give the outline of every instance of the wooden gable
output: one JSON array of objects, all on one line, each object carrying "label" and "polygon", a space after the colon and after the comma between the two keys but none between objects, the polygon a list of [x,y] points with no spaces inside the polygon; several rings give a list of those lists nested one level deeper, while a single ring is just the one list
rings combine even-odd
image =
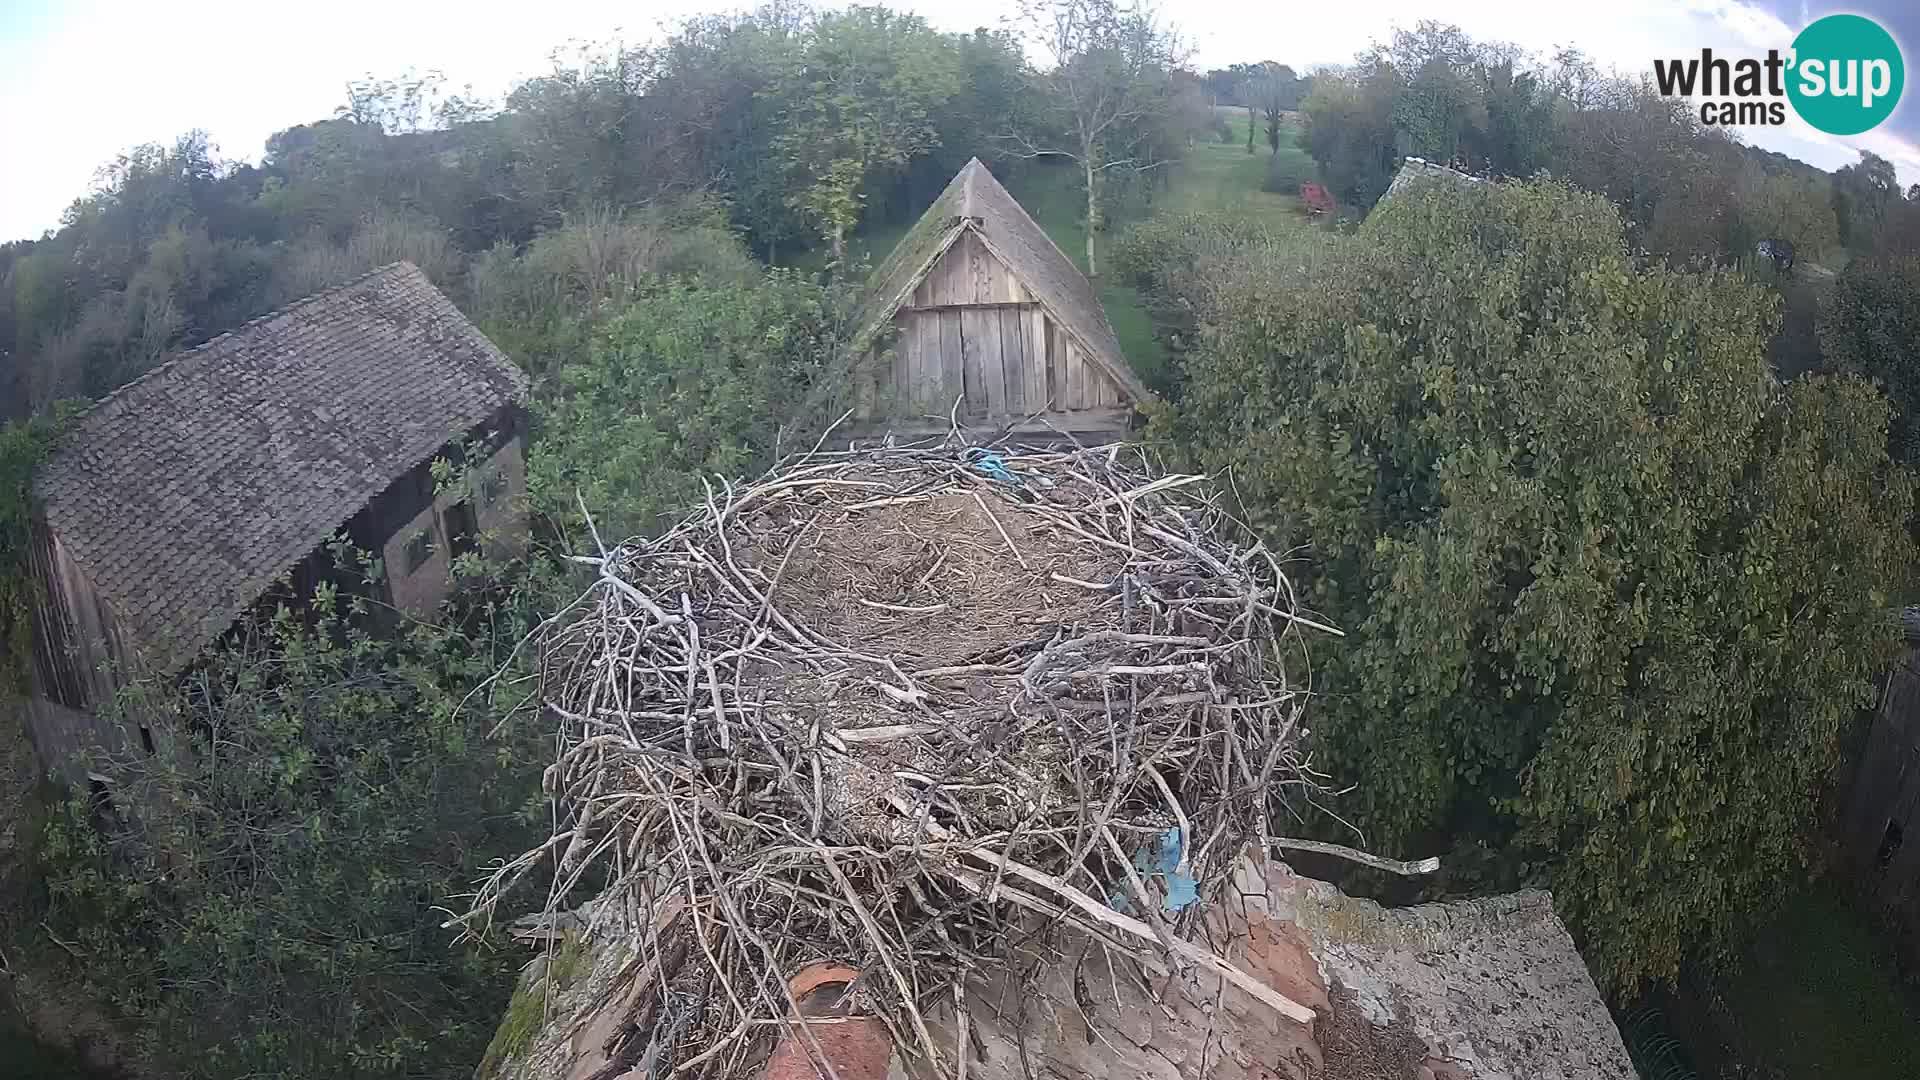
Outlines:
[{"label": "wooden gable", "polygon": [[1124,429],[1134,395],[1089,358],[1087,349],[1050,314],[1037,295],[973,228],[962,228],[894,314],[891,340],[884,340],[865,369],[855,419],[888,422],[895,431],[944,428],[947,417],[975,426],[1004,426],[1038,414],[1065,430]]},{"label": "wooden gable", "polygon": [[1093,286],[977,158],[962,168],[871,277],[844,355],[852,376],[837,393],[851,393],[853,420],[847,429],[857,437],[939,435],[956,423],[977,437],[1008,433],[1045,437],[1058,433],[1104,441],[1125,436],[1134,421],[1134,407],[1154,397],[1127,363]]}]

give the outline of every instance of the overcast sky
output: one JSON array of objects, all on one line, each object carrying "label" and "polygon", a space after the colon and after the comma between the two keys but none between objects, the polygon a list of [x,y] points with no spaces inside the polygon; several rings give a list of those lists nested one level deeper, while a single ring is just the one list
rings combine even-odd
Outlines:
[{"label": "overcast sky", "polygon": [[[96,168],[128,147],[202,127],[211,133],[224,158],[257,161],[268,134],[331,114],[351,77],[435,69],[495,100],[517,80],[546,69],[553,49],[578,41],[646,41],[686,14],[737,6],[724,0],[563,0],[544,4],[487,0],[336,0],[320,7],[220,0],[195,3],[121,3],[110,0],[0,0],[0,240],[39,235],[91,181]],[[1536,52],[1571,44],[1624,73],[1647,72],[1654,57],[1683,56],[1706,45],[1739,56],[1786,48],[1803,23],[1835,9],[1871,15],[1891,30],[1913,64],[1920,35],[1920,5],[1906,0],[1627,0],[1571,4],[1550,0],[1363,0],[1332,5],[1249,0],[1187,0],[1159,5],[1184,31],[1200,68],[1273,58],[1299,69],[1346,62],[1370,41],[1426,18],[1458,23],[1474,38],[1508,40]],[[1909,90],[1891,122],[1851,140],[1822,135],[1791,117],[1789,127],[1742,129],[1749,140],[1831,169],[1856,159],[1856,145],[1893,159],[1905,183],[1920,182],[1920,90]],[[996,24],[1015,7],[1013,0],[893,0],[949,31]]]}]

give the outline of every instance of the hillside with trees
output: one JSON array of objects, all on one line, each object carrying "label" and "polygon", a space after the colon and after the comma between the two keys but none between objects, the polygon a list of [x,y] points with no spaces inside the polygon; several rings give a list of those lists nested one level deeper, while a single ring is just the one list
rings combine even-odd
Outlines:
[{"label": "hillside with trees", "polygon": [[[884,5],[703,16],[642,47],[572,50],[492,103],[424,74],[354,81],[336,113],[274,134],[257,163],[227,159],[200,131],[118,156],[45,237],[0,244],[0,706],[20,690],[32,626],[24,550],[33,474],[72,411],[249,318],[397,259],[419,265],[533,380],[528,486],[540,544],[523,564],[462,566],[484,586],[428,624],[373,635],[353,600],[252,621],[181,681],[141,689],[182,719],[193,751],[141,773],[160,812],[140,828],[44,787],[12,858],[0,848],[0,951],[15,968],[39,967],[125,1033],[123,1059],[181,1077],[468,1076],[484,1053],[522,955],[496,942],[456,946],[445,924],[485,865],[545,835],[547,809],[517,642],[578,594],[565,557],[606,536],[648,534],[703,494],[703,479],[747,476],[820,433],[870,240],[883,250],[971,156],[997,172],[1170,359],[1147,438],[1165,457],[1223,477],[1243,517],[1346,640],[1315,648],[1315,762],[1350,792],[1298,829],[1402,857],[1446,856],[1437,896],[1550,886],[1600,984],[1619,1000],[1736,951],[1774,893],[1818,860],[1818,802],[1844,763],[1845,734],[1896,646],[1887,608],[1913,599],[1914,458],[1920,393],[1920,203],[1873,154],[1833,174],[1742,144],[1572,50],[1541,58],[1425,22],[1341,67],[1305,72],[1275,61],[1197,72],[1167,24],[1114,0],[1051,0],[1015,26],[953,35]],[[1382,195],[1407,155],[1508,182]],[[1777,238],[1838,276],[1755,265],[1755,244]],[[1327,186],[1347,220],[1309,221],[1291,198],[1307,180]],[[1770,363],[1784,311],[1802,360]]]}]

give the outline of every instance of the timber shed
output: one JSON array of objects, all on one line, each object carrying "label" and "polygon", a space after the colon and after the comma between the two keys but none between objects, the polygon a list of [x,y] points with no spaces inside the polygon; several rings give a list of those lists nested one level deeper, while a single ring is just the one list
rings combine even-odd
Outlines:
[{"label": "timber shed", "polygon": [[1888,673],[1858,749],[1852,780],[1839,792],[1842,808],[1837,839],[1843,862],[1863,901],[1882,918],[1909,963],[1920,963],[1920,607],[1908,607],[1897,614],[1906,638],[1897,661]]},{"label": "timber shed", "polygon": [[[174,357],[100,401],[77,422],[35,481],[39,504],[30,558],[40,586],[27,725],[43,767],[78,781],[85,753],[149,752],[166,733],[107,719],[101,711],[132,678],[176,675],[255,606],[301,597],[335,573],[328,542],[339,535],[381,559],[384,573],[370,595],[359,574],[334,584],[391,609],[426,613],[450,594],[452,558],[468,550],[516,554],[525,539],[523,432],[526,379],[412,264],[398,263],[290,305]],[[440,455],[465,464],[460,484],[437,485],[430,464]]]},{"label": "timber shed", "polygon": [[954,424],[976,436],[1005,434],[1102,442],[1124,437],[1133,423],[1135,407],[1154,397],[1128,364],[1091,283],[976,157],[964,166],[872,276],[851,336],[853,384],[851,434],[870,437],[945,434]]}]

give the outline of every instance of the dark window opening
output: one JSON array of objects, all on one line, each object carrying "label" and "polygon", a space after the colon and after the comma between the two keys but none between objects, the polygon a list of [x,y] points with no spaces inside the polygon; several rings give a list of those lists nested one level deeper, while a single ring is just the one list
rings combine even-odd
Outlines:
[{"label": "dark window opening", "polygon": [[502,498],[506,495],[508,483],[504,470],[495,469],[481,484],[481,500],[483,505],[490,508],[498,504]]},{"label": "dark window opening", "polygon": [[143,748],[147,755],[152,756],[156,751],[155,742],[150,728],[142,723],[139,727],[140,738]]},{"label": "dark window opening", "polygon": [[422,528],[411,535],[406,544],[403,557],[403,574],[412,574],[428,561],[432,554],[432,538],[430,530]]},{"label": "dark window opening", "polygon": [[474,507],[470,501],[464,500],[450,505],[443,513],[443,526],[449,539],[451,551],[455,558],[478,551],[478,533]]},{"label": "dark window opening", "polygon": [[1875,856],[1877,866],[1881,868],[1888,867],[1900,849],[1903,842],[1903,831],[1899,822],[1889,820]]},{"label": "dark window opening", "polygon": [[106,779],[98,774],[89,773],[87,780],[91,807],[96,812],[110,814],[114,811],[113,801]]}]

